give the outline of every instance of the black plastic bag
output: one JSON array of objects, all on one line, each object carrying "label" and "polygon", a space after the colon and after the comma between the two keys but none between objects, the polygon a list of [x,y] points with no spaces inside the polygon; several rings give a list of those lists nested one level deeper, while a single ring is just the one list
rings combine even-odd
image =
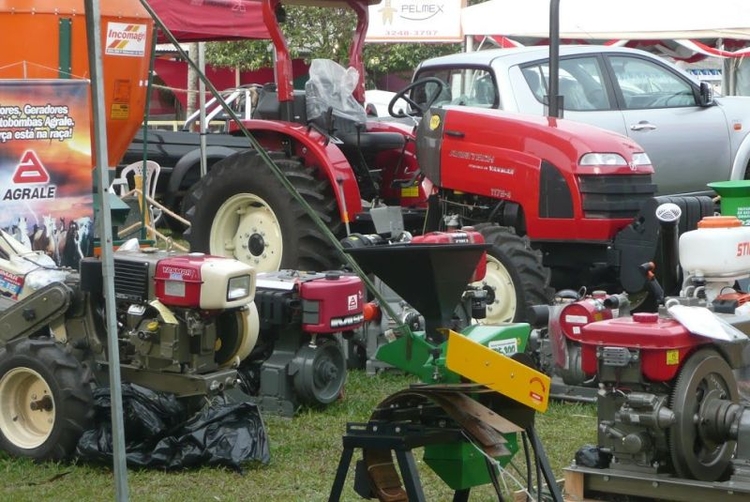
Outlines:
[{"label": "black plastic bag", "polygon": [[575,453],[575,464],[579,466],[586,467],[603,469],[609,467],[612,457],[611,453],[593,445],[584,445]]},{"label": "black plastic bag", "polygon": [[[228,467],[240,471],[244,463],[252,461],[268,463],[270,459],[269,445],[265,429],[257,406],[249,402],[208,404],[188,420],[184,406],[171,394],[155,392],[133,384],[122,384],[126,457],[129,466],[172,470],[211,465]],[[98,388],[94,393],[96,428],[85,432],[78,443],[77,453],[82,460],[111,463],[113,455],[109,388]]]}]

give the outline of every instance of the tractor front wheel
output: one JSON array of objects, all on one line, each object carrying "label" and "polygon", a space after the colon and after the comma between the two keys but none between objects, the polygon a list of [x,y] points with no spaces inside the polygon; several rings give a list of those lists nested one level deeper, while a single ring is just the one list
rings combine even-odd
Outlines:
[{"label": "tractor front wheel", "polygon": [[[191,189],[184,201],[183,212],[192,225],[184,234],[190,244],[191,250],[235,258],[253,266],[260,272],[273,271],[286,268],[310,270],[324,270],[334,268],[338,262],[333,245],[322,230],[316,226],[312,218],[284,187],[257,152],[249,151],[233,155],[217,163],[205,177]],[[270,153],[271,158],[315,212],[335,235],[342,227],[335,198],[328,179],[318,179],[313,170],[304,166],[300,160],[287,157],[280,153]]]},{"label": "tractor front wheel", "polygon": [[519,236],[510,229],[489,223],[476,225],[475,229],[483,235],[485,242],[491,245],[487,252],[487,272],[485,278],[473,285],[483,287],[489,292],[486,322],[492,324],[503,322],[518,322],[526,320],[527,315],[526,311],[529,306],[551,303],[553,291],[549,286],[550,278],[550,271],[542,265],[540,252],[531,248],[528,238]]},{"label": "tractor front wheel", "polygon": [[0,447],[13,456],[30,458],[36,460],[62,460],[72,455],[80,437],[93,423],[93,401],[90,384],[90,372],[86,371],[77,359],[65,351],[60,344],[49,338],[39,339],[26,338],[11,343],[0,350]]}]

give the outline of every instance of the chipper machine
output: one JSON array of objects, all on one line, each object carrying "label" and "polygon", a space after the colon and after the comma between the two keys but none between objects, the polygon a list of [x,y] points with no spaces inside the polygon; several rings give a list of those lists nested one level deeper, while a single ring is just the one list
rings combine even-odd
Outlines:
[{"label": "chipper machine", "polygon": [[377,358],[418,378],[423,382],[388,397],[379,404],[365,423],[349,423],[343,441],[344,448],[329,500],[339,500],[354,450],[362,449],[362,459],[357,461],[354,488],[359,495],[384,501],[425,500],[411,449],[424,447],[424,461],[455,493],[454,500],[467,500],[472,487],[492,483],[500,497],[501,490],[498,469],[507,465],[519,450],[519,434],[523,437],[524,451],[536,460],[537,484],[529,482],[529,492],[543,493],[543,482],[554,499],[562,500],[534,426],[535,412],[547,410],[550,378],[534,369],[524,351],[530,332],[529,325],[522,323],[496,326],[473,324],[459,332],[447,328],[461,299],[467,295],[467,285],[481,260],[485,259],[486,244],[437,244],[408,243],[356,247],[347,251],[365,272],[375,274],[424,317],[425,331],[414,332],[404,325],[395,329],[390,343],[380,346]]}]

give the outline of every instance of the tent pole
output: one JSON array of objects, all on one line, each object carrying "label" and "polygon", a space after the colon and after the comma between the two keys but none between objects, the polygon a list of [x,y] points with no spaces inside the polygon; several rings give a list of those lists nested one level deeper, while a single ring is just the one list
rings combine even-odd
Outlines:
[{"label": "tent pole", "polygon": [[107,343],[112,427],[113,463],[116,497],[117,502],[126,502],[129,498],[124,430],[124,424],[117,324],[114,291],[114,269],[112,223],[108,195],[109,173],[106,123],[103,82],[103,63],[101,33],[101,15],[99,0],[85,0],[84,5],[91,83],[94,149],[95,155],[95,170],[99,204],[99,226],[101,248],[106,320],[107,326]]},{"label": "tent pole", "polygon": [[549,83],[547,100],[548,102],[548,116],[557,118],[561,118],[561,111],[559,91],[559,47],[560,43],[559,30],[559,0],[550,0],[549,39]]}]

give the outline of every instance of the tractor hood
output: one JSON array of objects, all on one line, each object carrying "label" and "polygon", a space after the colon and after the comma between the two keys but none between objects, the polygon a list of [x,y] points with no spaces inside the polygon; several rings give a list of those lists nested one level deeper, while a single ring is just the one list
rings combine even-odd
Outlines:
[{"label": "tractor hood", "polygon": [[[511,113],[500,110],[450,106],[442,108],[434,108],[422,120],[418,128],[417,155],[424,172],[436,184],[446,186],[440,172],[447,174],[440,161],[435,162],[437,156],[455,173],[456,162],[463,159],[469,162],[468,168],[492,171],[498,162],[504,162],[504,167],[510,167],[517,162],[521,162],[525,168],[547,161],[564,172],[580,174],[610,174],[614,175],[653,174],[653,166],[643,163],[643,148],[626,136],[578,122],[555,118]],[[625,161],[619,165],[592,165],[590,161],[580,166],[581,159],[589,153],[608,153],[620,155]]]}]

